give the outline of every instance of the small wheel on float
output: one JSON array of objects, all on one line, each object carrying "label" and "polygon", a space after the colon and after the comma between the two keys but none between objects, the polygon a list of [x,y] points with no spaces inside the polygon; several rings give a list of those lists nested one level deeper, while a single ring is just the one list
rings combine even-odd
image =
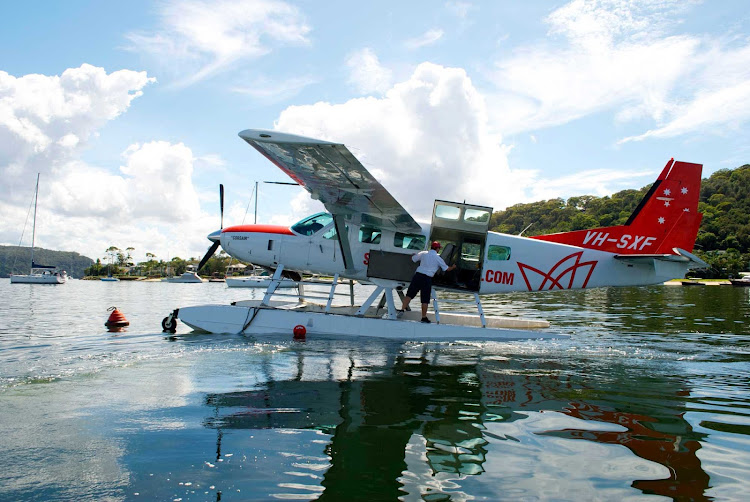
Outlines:
[{"label": "small wheel on float", "polygon": [[175,333],[176,329],[176,320],[171,314],[162,320],[162,327],[164,332]]}]

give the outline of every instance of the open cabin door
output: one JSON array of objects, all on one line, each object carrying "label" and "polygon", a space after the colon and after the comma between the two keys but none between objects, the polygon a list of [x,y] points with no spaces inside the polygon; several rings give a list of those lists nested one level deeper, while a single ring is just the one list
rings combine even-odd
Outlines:
[{"label": "open cabin door", "polygon": [[450,288],[474,291],[479,291],[483,269],[485,245],[493,208],[463,203],[435,200],[432,218],[430,241],[438,241],[441,245],[440,255],[448,265],[456,265],[456,269],[446,273],[438,272],[432,281],[434,285]]}]

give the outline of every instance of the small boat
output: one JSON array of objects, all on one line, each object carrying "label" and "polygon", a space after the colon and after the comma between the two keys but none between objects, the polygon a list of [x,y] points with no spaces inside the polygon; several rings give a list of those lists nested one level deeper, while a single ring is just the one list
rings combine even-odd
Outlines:
[{"label": "small boat", "polygon": [[750,287],[750,278],[746,277],[743,277],[739,279],[729,279],[730,282],[732,286],[741,287]]},{"label": "small boat", "polygon": [[[270,276],[246,276],[242,277],[227,277],[225,280],[227,287],[238,288],[268,288],[272,279]],[[299,285],[297,282],[286,278],[282,278],[277,288],[293,288]]]},{"label": "small boat", "polygon": [[119,279],[115,277],[111,276],[107,276],[109,277],[103,277],[102,276],[101,281],[108,282],[119,282]]},{"label": "small boat", "polygon": [[200,283],[204,282],[202,278],[198,276],[196,272],[185,272],[179,276],[171,277],[162,279],[162,282],[177,283]]},{"label": "small boat", "polygon": [[702,286],[706,285],[702,282],[695,280],[687,279],[689,280],[682,280],[681,282],[682,286]]},{"label": "small boat", "polygon": [[65,271],[57,271],[57,267],[34,263],[35,235],[36,218],[39,182],[39,173],[37,177],[34,200],[34,215],[32,231],[31,262],[30,274],[10,274],[10,283],[41,284],[62,284],[66,282],[68,277]]}]

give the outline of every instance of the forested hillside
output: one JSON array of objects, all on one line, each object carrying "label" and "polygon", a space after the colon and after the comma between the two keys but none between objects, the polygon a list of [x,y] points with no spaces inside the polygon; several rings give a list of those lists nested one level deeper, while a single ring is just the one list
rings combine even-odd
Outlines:
[{"label": "forested hillside", "polygon": [[[712,265],[712,269],[702,274],[707,276],[720,277],[735,275],[740,271],[750,270],[750,163],[738,168],[721,170],[702,180],[701,194],[699,208],[704,215],[696,243],[695,252]],[[561,198],[512,206],[503,211],[494,213],[491,222],[491,230],[512,234],[517,234],[527,228],[523,235],[528,236],[624,224],[632,212],[649,189],[650,185],[637,190],[625,190],[606,197],[585,196],[571,197],[567,201]]]},{"label": "forested hillside", "polygon": [[[76,252],[45,250],[47,249],[36,248],[34,252],[34,261],[40,264],[57,266],[61,270],[67,271],[69,275],[76,278],[80,278],[84,276],[84,270],[92,264],[93,260]],[[27,247],[11,246],[0,246],[0,277],[8,277],[10,273],[21,274],[28,274],[31,261],[31,248]]]}]

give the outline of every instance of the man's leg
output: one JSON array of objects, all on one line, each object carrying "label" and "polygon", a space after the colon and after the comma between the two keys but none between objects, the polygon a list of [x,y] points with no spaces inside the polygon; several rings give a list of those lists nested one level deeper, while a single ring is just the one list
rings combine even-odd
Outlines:
[{"label": "man's leg", "polygon": [[415,273],[410,284],[408,288],[405,296],[402,302],[402,310],[407,310],[409,306],[411,299],[415,297],[417,292],[419,291],[418,284],[418,275]]},{"label": "man's leg", "polygon": [[412,298],[407,295],[404,299],[402,303],[402,309],[400,309],[405,311],[407,309]]},{"label": "man's leg", "polygon": [[430,322],[427,316],[427,312],[429,304],[431,293],[431,280],[428,279],[422,286],[420,291],[421,297],[421,302],[422,322]]}]

